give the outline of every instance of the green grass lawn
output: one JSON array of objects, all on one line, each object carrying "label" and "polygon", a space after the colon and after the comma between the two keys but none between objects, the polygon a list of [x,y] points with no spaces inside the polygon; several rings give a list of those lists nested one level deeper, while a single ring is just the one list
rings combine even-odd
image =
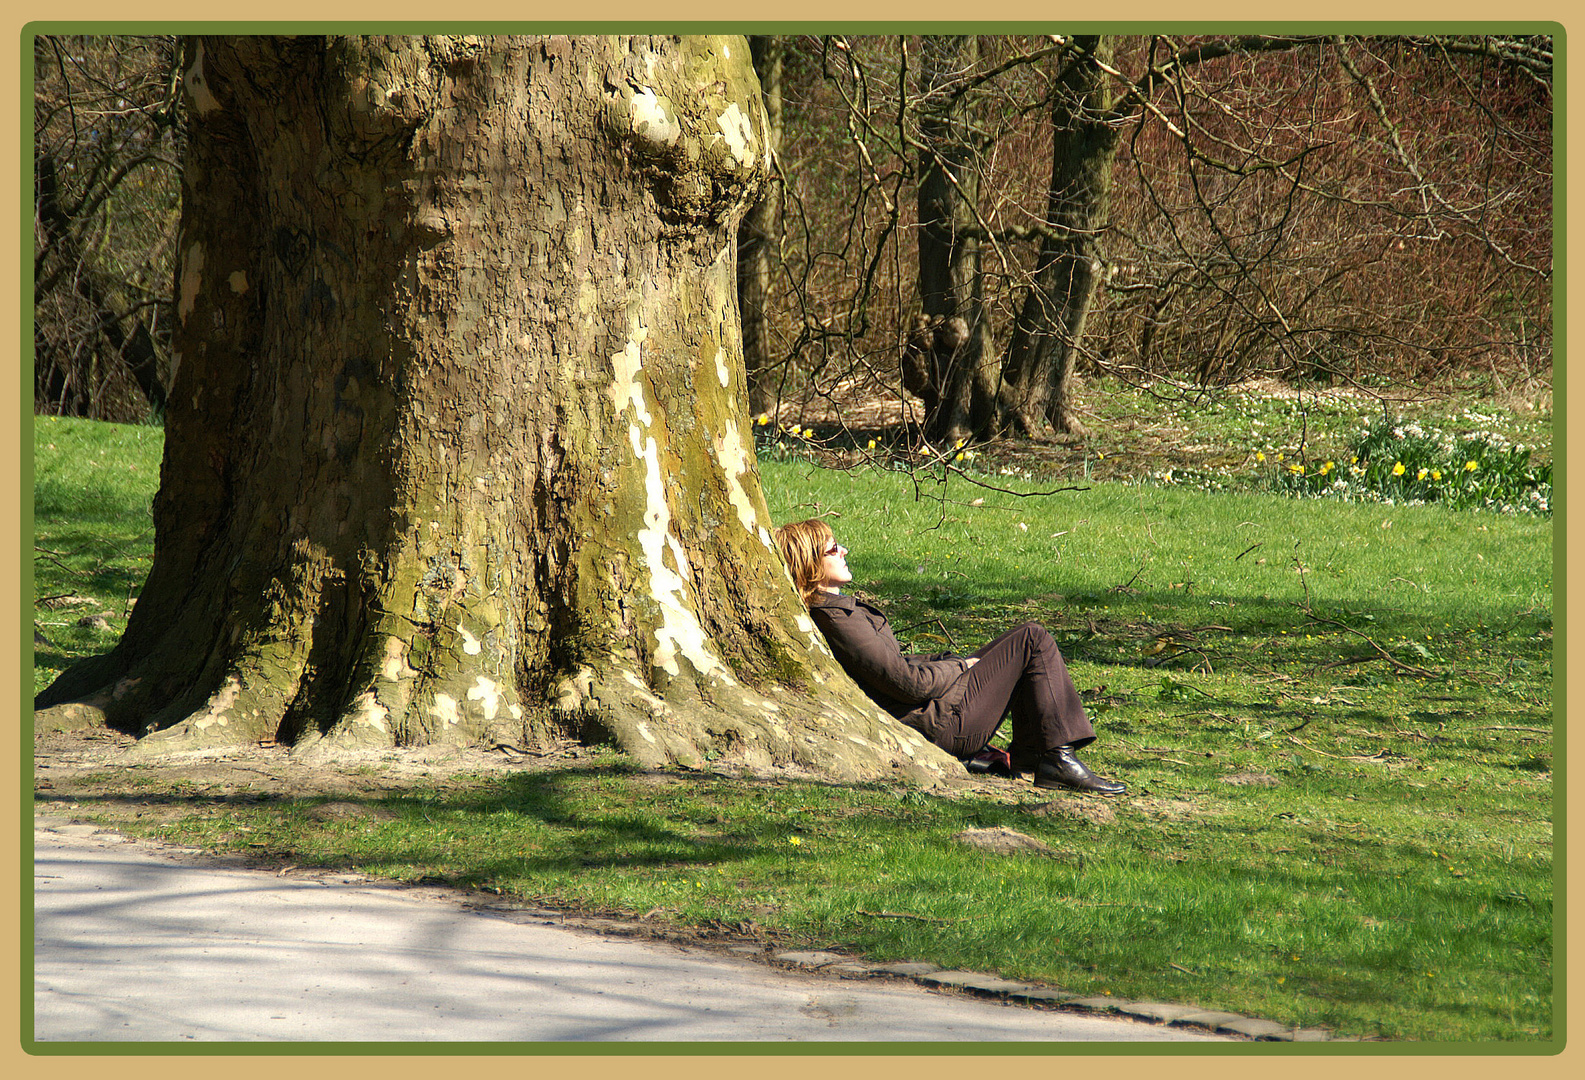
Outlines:
[{"label": "green grass lawn", "polygon": [[[151,504],[158,482],[164,430],[154,426],[99,423],[56,417],[34,418],[34,514],[35,634],[34,678],[34,693],[43,689],[72,660],[108,650],[119,637],[136,596],[147,575],[153,547]],[[80,620],[103,617],[104,625],[79,626]]]},{"label": "green grass lawn", "polygon": [[[316,799],[212,799],[190,790],[149,790],[162,812],[135,819],[120,799],[82,800],[78,813],[181,842],[415,880],[431,877],[541,903],[758,933],[786,946],[836,946],[876,960],[920,959],[1126,998],[1182,1001],[1367,1037],[1538,1045],[1553,1039],[1552,520],[1544,517],[1231,492],[1109,479],[1047,496],[1017,497],[952,478],[944,485],[878,469],[836,473],[794,460],[761,464],[775,520],[827,514],[865,591],[879,600],[904,638],[922,649],[970,648],[1020,620],[1041,620],[1059,638],[1101,736],[1086,758],[1130,783],[1130,795],[1111,801],[1002,784],[995,795],[941,796],[882,786],[835,787],[711,773],[645,772],[604,751],[536,772],[375,796],[373,821],[319,820]],[[53,644],[37,657],[40,686],[62,662],[109,647],[148,564],[148,507],[158,463],[158,429],[40,420],[37,438],[37,594],[36,623]],[[966,827],[1009,826],[1050,844],[1051,856],[991,856],[951,839]],[[75,627],[77,612],[111,610],[110,632]],[[998,486],[1044,491],[1040,484],[997,476]]]}]

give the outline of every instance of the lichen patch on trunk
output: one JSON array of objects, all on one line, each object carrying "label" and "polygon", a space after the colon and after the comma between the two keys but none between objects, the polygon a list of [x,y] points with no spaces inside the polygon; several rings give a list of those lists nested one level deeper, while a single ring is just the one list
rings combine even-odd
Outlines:
[{"label": "lichen patch on trunk", "polygon": [[647,329],[641,325],[634,325],[630,337],[622,351],[612,354],[610,358],[613,366],[613,382],[609,390],[609,395],[619,416],[631,405],[639,421],[648,428],[652,423],[652,417],[646,408],[643,385],[639,377],[642,370],[641,347],[647,336]]},{"label": "lichen patch on trunk", "polygon": [[483,676],[478,676],[475,685],[468,690],[467,695],[470,700],[479,703],[486,721],[494,721],[498,713],[501,694],[500,687],[493,681]]},{"label": "lichen patch on trunk", "polygon": [[717,445],[717,453],[727,481],[728,498],[734,508],[741,523],[750,533],[754,533],[758,524],[755,507],[740,479],[749,472],[752,465],[744,440],[735,420],[730,418],[726,423],[720,440]]},{"label": "lichen patch on trunk", "polygon": [[628,101],[634,132],[642,139],[659,147],[669,148],[676,143],[680,135],[680,127],[667,113],[662,102],[651,88],[646,87],[633,92]]},{"label": "lichen patch on trunk", "polygon": [[229,711],[236,705],[241,693],[241,684],[235,676],[229,677],[221,689],[211,696],[203,713],[194,718],[193,725],[197,730],[203,730],[215,725],[226,727],[230,722]]},{"label": "lichen patch on trunk", "polygon": [[750,166],[754,163],[755,154],[753,146],[754,136],[753,126],[749,117],[741,110],[736,102],[732,102],[724,113],[717,118],[717,123],[726,141],[733,158],[741,165]]},{"label": "lichen patch on trunk", "polygon": [[417,672],[408,665],[406,658],[407,646],[401,639],[393,635],[387,638],[381,673],[386,680],[393,682],[416,676]]},{"label": "lichen patch on trunk", "polygon": [[204,252],[200,243],[192,242],[183,256],[177,312],[179,320],[185,323],[195,306],[201,283],[201,275],[204,263]]},{"label": "lichen patch on trunk", "polygon": [[196,110],[201,116],[222,108],[220,104],[208,87],[204,73],[204,53],[201,41],[195,49],[193,61],[185,73],[183,85],[191,96]]},{"label": "lichen patch on trunk", "polygon": [[461,716],[457,700],[450,695],[442,692],[437,692],[433,696],[430,712],[432,716],[439,721],[443,728],[455,727],[460,724]]},{"label": "lichen patch on trunk", "polygon": [[372,728],[385,736],[391,731],[387,722],[389,715],[388,710],[378,702],[373,691],[367,691],[355,699],[347,717],[348,721],[355,725]]},{"label": "lichen patch on trunk", "polygon": [[[644,524],[637,537],[649,574],[649,595],[659,606],[662,622],[654,632],[656,643],[652,661],[674,678],[680,675],[679,655],[685,658],[699,675],[713,677],[728,683],[735,681],[706,646],[707,635],[685,599],[686,582],[679,571],[686,571],[685,554],[670,533],[671,514],[655,438],[647,436],[641,445],[638,427],[629,428],[633,453],[643,462],[646,505]],[[665,555],[669,549],[678,565],[676,571],[665,565]]]}]

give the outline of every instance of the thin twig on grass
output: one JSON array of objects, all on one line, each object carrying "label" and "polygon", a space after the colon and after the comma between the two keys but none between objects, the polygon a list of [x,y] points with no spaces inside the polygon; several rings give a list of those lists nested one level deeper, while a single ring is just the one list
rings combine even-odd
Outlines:
[{"label": "thin twig on grass", "polygon": [[1401,661],[1394,657],[1369,636],[1341,622],[1318,615],[1306,605],[1303,609],[1308,617],[1315,622],[1335,627],[1362,639],[1378,653],[1380,658],[1385,660],[1395,668],[1401,671],[1419,676],[1433,679],[1438,677],[1436,673]]},{"label": "thin twig on grass", "polygon": [[1110,587],[1108,591],[1118,593],[1129,592],[1133,591],[1131,587],[1142,573],[1148,560],[1142,560],[1141,564],[1136,572],[1126,583]]},{"label": "thin twig on grass", "polygon": [[1334,755],[1321,751],[1298,739],[1289,736],[1288,741],[1322,756],[1334,759],[1339,759],[1341,755]]},{"label": "thin twig on grass", "polygon": [[884,911],[874,912],[856,908],[856,913],[867,917],[909,919],[933,923],[949,923],[956,920],[942,918],[928,917],[916,914],[903,912],[892,912]]},{"label": "thin twig on grass", "polygon": [[[1070,897],[1050,897],[1054,901],[1082,907],[1111,907],[1130,906],[1135,907],[1146,906],[1141,904],[1118,902],[1094,902],[1081,900]],[[1152,906],[1152,910],[1161,910],[1161,908]]]},{"label": "thin twig on grass", "polygon": [[950,645],[956,650],[957,646],[955,639],[941,618],[935,617],[904,626],[894,631],[895,634],[904,634],[918,627],[928,625],[932,623],[941,631]]},{"label": "thin twig on grass", "polygon": [[53,552],[43,548],[35,547],[35,557],[51,563],[64,572],[71,575],[81,577],[87,576],[67,565],[61,559],[67,557],[66,553]]}]

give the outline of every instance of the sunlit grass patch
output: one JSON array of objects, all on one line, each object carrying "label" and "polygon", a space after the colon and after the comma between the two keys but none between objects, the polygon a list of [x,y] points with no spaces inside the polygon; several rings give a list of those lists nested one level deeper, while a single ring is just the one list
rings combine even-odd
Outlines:
[{"label": "sunlit grass patch", "polygon": [[36,644],[34,690],[40,691],[74,659],[105,651],[117,640],[133,601],[148,572],[152,546],[151,502],[158,483],[164,431],[154,426],[110,424],[41,415],[34,420],[33,490],[35,629],[44,639]]}]

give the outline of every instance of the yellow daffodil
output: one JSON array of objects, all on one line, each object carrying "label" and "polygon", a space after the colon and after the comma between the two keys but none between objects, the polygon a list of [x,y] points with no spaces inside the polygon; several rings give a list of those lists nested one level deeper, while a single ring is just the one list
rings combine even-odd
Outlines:
[{"label": "yellow daffodil", "polygon": [[1431,479],[1434,481],[1439,481],[1442,477],[1440,470],[1434,469],[1431,472]]},{"label": "yellow daffodil", "polygon": [[1393,476],[1402,476],[1406,470],[1404,465],[1400,462],[1396,462],[1392,470]]},{"label": "yellow daffodil", "polygon": [[872,451],[876,448],[877,444],[876,440],[872,439],[868,440],[867,449]]},{"label": "yellow daffodil", "polygon": [[960,462],[964,460],[964,455],[961,451],[954,456],[954,462]]},{"label": "yellow daffodil", "polygon": [[1257,450],[1255,457],[1257,463],[1264,463],[1266,459],[1265,453]]},{"label": "yellow daffodil", "polygon": [[790,836],[788,839],[788,843],[793,846],[800,846],[803,842],[801,838],[797,836]]},{"label": "yellow daffodil", "polygon": [[1466,462],[1464,467],[1465,471],[1472,472],[1477,470],[1479,466],[1477,462],[1472,460]]},{"label": "yellow daffodil", "polygon": [[1428,475],[1428,471],[1425,467],[1418,470],[1416,478],[1419,482],[1425,480]]},{"label": "yellow daffodil", "polygon": [[1320,469],[1320,473],[1324,476],[1330,473],[1335,467],[1335,463],[1329,459],[1328,461],[1324,462]]},{"label": "yellow daffodil", "polygon": [[1280,452],[1276,456],[1275,461],[1279,463],[1283,462],[1285,455]]}]

